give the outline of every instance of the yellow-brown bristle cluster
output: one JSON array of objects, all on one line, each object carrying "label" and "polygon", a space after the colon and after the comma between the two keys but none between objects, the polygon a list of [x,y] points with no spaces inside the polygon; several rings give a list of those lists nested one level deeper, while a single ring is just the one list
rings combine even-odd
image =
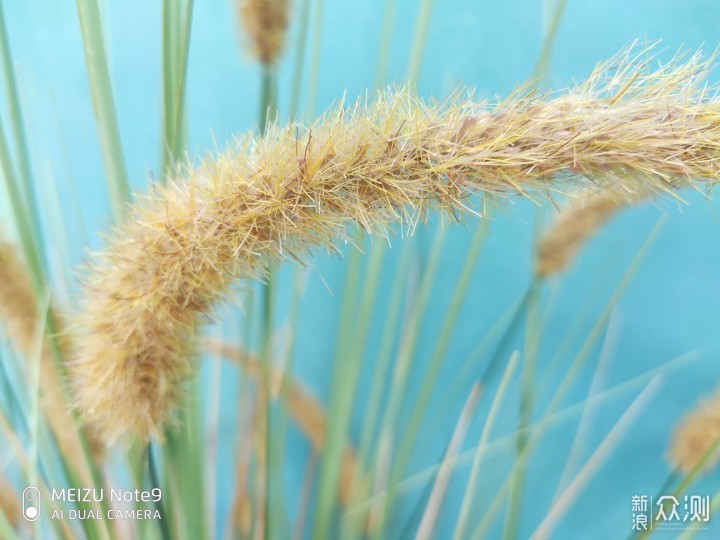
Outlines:
[{"label": "yellow-brown bristle cluster", "polygon": [[75,321],[77,348],[72,366],[79,411],[110,441],[127,436],[143,439],[162,432],[191,369],[194,333],[202,316],[208,314],[213,304],[227,295],[234,280],[260,278],[269,263],[291,258],[303,260],[313,248],[332,249],[354,223],[372,233],[385,236],[392,225],[412,228],[434,208],[453,218],[471,209],[471,193],[538,195],[590,184],[601,187],[622,185],[624,191],[662,192],[697,182],[714,183],[720,178],[720,102],[698,85],[707,66],[695,57],[651,72],[627,54],[597,69],[588,81],[562,94],[540,96],[521,91],[493,106],[455,96],[443,103],[428,103],[403,90],[381,94],[375,102],[336,108],[310,126],[270,126],[264,138],[248,136],[163,185],[156,185],[135,205],[125,224],[110,235],[105,250],[92,256],[86,274],[82,308]]},{"label": "yellow-brown bristle cluster", "polygon": [[[0,240],[0,324],[4,327],[7,338],[27,360],[35,360],[36,344],[39,338],[38,333],[42,331],[34,293],[29,279],[27,270],[13,245]],[[85,469],[81,466],[83,455],[75,425],[72,419],[70,407],[63,394],[62,383],[55,365],[55,359],[48,343],[44,343],[40,359],[40,407],[57,440],[59,449],[64,458],[75,465],[77,472]],[[99,455],[102,445],[88,432],[88,444],[95,454]]]},{"label": "yellow-brown bristle cluster", "polygon": [[634,202],[638,202],[647,196],[640,194],[627,194],[621,195],[611,189],[607,189],[599,192],[594,191],[571,197],[569,206],[560,212],[549,228],[541,237],[539,241],[535,263],[535,269],[538,276],[545,278],[565,270],[575,258],[582,247],[605,223],[617,213]]},{"label": "yellow-brown bristle cluster", "polygon": [[241,23],[248,35],[252,51],[261,64],[270,65],[276,61],[282,50],[288,23],[289,0],[238,0],[237,7],[238,15]]},{"label": "yellow-brown bristle cluster", "polygon": [[686,416],[676,427],[669,447],[668,458],[673,467],[686,473],[690,471],[704,459],[706,460],[703,468],[708,470],[714,467],[720,459],[720,450],[717,446],[720,440],[720,388],[714,395],[703,399]]}]

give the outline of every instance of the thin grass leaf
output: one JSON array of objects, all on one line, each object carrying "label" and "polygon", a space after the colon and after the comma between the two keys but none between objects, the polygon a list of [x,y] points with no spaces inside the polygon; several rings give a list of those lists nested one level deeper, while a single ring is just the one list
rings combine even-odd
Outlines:
[{"label": "thin grass leaf", "polygon": [[[672,490],[671,495],[680,500],[682,496],[700,475],[702,471],[706,468],[709,461],[715,456],[720,448],[720,435],[715,440],[706,450],[691,470],[681,477],[680,481],[676,487]],[[633,537],[638,540],[642,540],[647,538],[653,533],[655,520],[659,514],[651,516],[652,522],[647,530],[638,533]],[[675,476],[675,474],[671,474],[671,478]]]},{"label": "thin grass leaf", "polygon": [[407,79],[410,85],[413,86],[417,84],[420,73],[427,40],[427,36],[429,28],[434,0],[421,0],[416,21],[408,68]]},{"label": "thin grass leaf", "polygon": [[5,84],[5,91],[7,96],[10,116],[10,123],[17,160],[17,180],[20,185],[27,211],[31,234],[35,241],[39,256],[39,262],[42,268],[47,268],[47,263],[43,257],[44,252],[43,245],[42,230],[39,219],[40,213],[34,190],[34,185],[23,116],[13,60],[6,28],[4,10],[0,1],[0,56]]},{"label": "thin grass leaf", "polygon": [[[392,359],[392,350],[399,325],[403,296],[402,284],[405,279],[411,251],[409,241],[403,244],[391,289],[391,294],[386,312],[384,329],[378,353],[375,359],[373,379],[364,414],[365,418],[360,438],[359,461],[361,468],[365,469],[369,466],[371,452],[380,412],[383,402],[383,390],[385,386],[387,373]],[[363,298],[374,297],[377,293],[376,286],[372,287],[370,279],[380,269],[386,248],[382,242],[375,242],[372,247],[368,267],[368,279],[363,290]],[[347,513],[342,517],[341,538],[345,540],[359,533],[360,525],[367,516]],[[356,505],[362,498],[368,496],[363,491],[361,483],[354,479],[351,506]]]},{"label": "thin grass leaf", "polygon": [[[558,30],[567,6],[567,0],[556,0],[555,7],[551,12],[546,29],[544,29],[544,34],[540,52],[537,61],[533,70],[533,75],[531,78],[535,80],[537,85],[541,85],[546,78],[552,54],[552,49],[556,40]],[[544,13],[550,13],[549,2],[544,5]]]},{"label": "thin grass leaf", "polygon": [[76,4],[83,41],[88,77],[98,131],[98,136],[102,152],[106,179],[108,186],[113,217],[116,223],[122,222],[131,195],[120,135],[105,47],[105,40],[97,0],[76,0]]},{"label": "thin grass leaf", "polygon": [[[6,443],[11,450],[13,455],[18,462],[20,466],[22,474],[27,478],[31,476],[34,466],[23,443],[19,439],[17,435],[2,412],[0,410],[0,432],[4,433]],[[48,486],[43,480],[42,477],[38,477],[38,482],[35,486],[40,490],[42,501],[50,501],[50,508],[55,511],[59,508],[56,501],[52,500]],[[68,538],[76,538],[66,520],[51,520],[58,533],[58,536]],[[83,524],[86,534],[92,538],[96,538],[96,536],[91,536],[92,527],[88,524]],[[35,525],[39,524],[35,521]]]},{"label": "thin grass leaf", "polygon": [[394,22],[397,4],[397,0],[385,0],[381,28],[378,58],[375,79],[375,88],[382,88],[386,83],[389,64]]},{"label": "thin grass leaf", "polygon": [[162,109],[162,160],[163,180],[174,170],[177,163],[181,161],[187,142],[186,118],[187,114],[185,99],[190,40],[194,6],[194,0],[163,0],[162,15],[162,94],[163,98]]},{"label": "thin grass leaf", "polygon": [[[395,439],[397,418],[401,404],[404,399],[408,376],[417,345],[422,323],[427,312],[427,305],[431,290],[434,284],[447,234],[443,228],[436,232],[417,295],[413,304],[399,345],[389,393],[389,400],[385,410],[381,431],[381,437],[385,438],[386,445]],[[384,523],[395,502],[396,486],[400,478],[399,468],[396,464],[391,465],[390,455],[386,455],[384,462],[376,457],[374,469],[378,471],[390,467],[390,476],[388,482],[387,493],[377,517],[377,524],[373,538],[379,539],[384,527]]]},{"label": "thin grass leaf", "polygon": [[307,98],[306,114],[308,118],[313,118],[316,111],[321,58],[321,43],[323,24],[324,0],[314,0],[314,6],[312,24],[312,34],[308,89]]},{"label": "thin grass leaf", "polygon": [[300,503],[296,521],[293,532],[293,540],[302,540],[309,513],[310,504],[312,499],[312,494],[315,474],[316,462],[316,456],[312,455],[308,460],[304,476],[301,490]]},{"label": "thin grass leaf", "polygon": [[446,493],[452,471],[456,463],[458,453],[470,424],[481,393],[480,383],[475,383],[466,401],[449,444],[446,454],[441,464],[428,502],[415,539],[428,540],[432,537],[439,514],[441,505]]},{"label": "thin grass leaf", "polygon": [[[523,465],[545,429],[544,423],[548,416],[554,412],[563,400],[571,384],[578,375],[599,337],[620,297],[643,259],[665,219],[661,218],[656,224],[639,250],[623,276],[584,342],[582,346],[553,395],[539,423],[539,429],[533,431],[528,439],[522,454],[517,457],[514,469]],[[475,530],[472,537],[477,539],[485,537],[492,522],[500,508],[504,496],[509,487],[513,476],[511,475],[502,485],[490,507],[485,513],[484,518]]]},{"label": "thin grass leaf", "polygon": [[530,538],[539,540],[549,538],[558,522],[587,485],[613,450],[621,441],[641,413],[645,409],[660,387],[661,377],[656,375],[632,403],[596,449],[588,460],[562,494],[553,504],[543,520],[534,532]]},{"label": "thin grass leaf", "polygon": [[[516,443],[516,455],[523,456],[527,442],[525,428],[531,423],[535,398],[536,367],[539,343],[541,332],[538,311],[537,283],[533,282],[530,287],[530,292],[526,306],[527,312],[525,319],[526,323],[525,350],[523,369],[521,380],[520,405]],[[503,538],[509,540],[517,537],[522,508],[523,492],[526,468],[523,462],[514,472],[510,489],[509,500],[503,532]]]},{"label": "thin grass leaf", "polygon": [[3,508],[0,508],[0,536],[8,540],[19,540],[22,538],[15,532],[14,528],[9,520],[10,516],[5,513]]},{"label": "thin grass leaf", "polygon": [[[670,371],[685,367],[688,362],[696,359],[694,354],[685,354],[633,378],[594,395],[590,400],[590,405],[595,406],[625,397],[630,393],[637,391],[647,384],[657,374],[669,374]],[[531,440],[549,428],[566,422],[579,415],[586,406],[586,402],[581,402],[545,416],[526,428],[530,432],[529,439]],[[398,494],[411,493],[425,486],[437,473],[440,465],[434,465],[402,480],[398,487]],[[516,435],[512,434],[487,443],[482,455],[493,453],[506,453],[512,451],[516,440]],[[386,494],[382,492],[378,492],[371,498],[350,509],[351,513],[364,512],[384,498]],[[475,448],[462,452],[458,457],[458,466],[470,465],[479,450]],[[507,485],[500,489],[507,490]]]},{"label": "thin grass leaf", "polygon": [[[574,469],[575,463],[579,460],[583,450],[583,444],[592,427],[592,418],[595,411],[588,399],[582,413],[577,430],[557,486],[552,502],[556,500],[569,481]],[[617,317],[611,317],[609,321],[605,339],[602,346],[599,358],[588,392],[588,398],[598,392],[602,384],[602,380],[611,358],[618,338]]]},{"label": "thin grass leaf", "polygon": [[41,259],[39,253],[39,243],[34,233],[31,219],[27,208],[23,201],[22,192],[20,185],[14,171],[4,130],[0,124],[0,167],[2,171],[2,175],[14,215],[30,278],[36,298],[41,298],[45,290],[45,279]]},{"label": "thin grass leaf", "polygon": [[475,493],[477,489],[481,460],[486,448],[487,440],[496,420],[498,411],[513,373],[520,354],[515,351],[511,356],[497,390],[494,395],[492,403],[483,427],[481,435],[473,457],[472,465],[456,523],[455,531],[453,536],[454,540],[461,540],[465,537],[472,507],[475,500]]},{"label": "thin grass leaf", "polygon": [[477,228],[473,236],[465,258],[448,307],[431,356],[417,396],[413,405],[413,411],[398,452],[395,476],[402,475],[421,428],[423,419],[433,391],[452,336],[462,307],[467,297],[467,292],[483,246],[488,233],[489,228],[486,222],[482,222]]},{"label": "thin grass leaf", "polygon": [[[337,498],[336,493],[340,472],[342,455],[348,433],[361,362],[361,356],[351,354],[353,339],[361,263],[361,253],[359,249],[352,249],[349,257],[341,306],[340,322],[337,335],[336,348],[330,399],[328,433],[326,444],[321,455],[322,459],[320,467],[319,488],[316,504],[313,532],[313,538],[324,539],[331,535],[332,519]],[[356,241],[363,238],[358,230]]]},{"label": "thin grass leaf", "polygon": [[295,45],[295,61],[293,66],[293,70],[289,110],[289,116],[292,121],[297,117],[299,110],[300,99],[307,41],[307,38],[311,0],[301,0],[299,10],[299,21],[297,35]]},{"label": "thin grass leaf", "polygon": [[[689,525],[687,530],[685,530],[679,537],[678,535],[678,540],[691,540],[701,531],[701,527],[695,527],[691,529],[689,528],[693,525]],[[716,515],[719,510],[720,512],[720,490],[717,490],[711,499],[710,511],[711,515]]]}]

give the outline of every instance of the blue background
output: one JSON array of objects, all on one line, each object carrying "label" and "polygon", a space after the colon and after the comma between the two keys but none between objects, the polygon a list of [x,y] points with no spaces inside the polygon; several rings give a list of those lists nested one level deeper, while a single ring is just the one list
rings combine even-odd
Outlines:
[{"label": "blue background", "polygon": [[[552,354],[577,319],[586,332],[659,216],[667,216],[664,225],[612,318],[617,335],[602,386],[609,388],[693,350],[696,356],[663,379],[661,389],[556,530],[557,538],[624,538],[630,531],[630,498],[636,494],[655,495],[668,473],[664,453],[672,426],[700,395],[710,393],[720,379],[717,328],[720,317],[720,259],[718,205],[696,193],[682,193],[689,206],[667,201],[646,204],[624,212],[594,239],[568,274],[550,284],[543,299],[555,295],[544,332],[539,377]],[[39,196],[47,212],[43,218],[48,229],[58,224],[52,192],[57,189],[72,248],[68,254],[53,246],[53,268],[59,284],[72,279],[72,268],[81,260],[84,245],[100,246],[98,233],[107,227],[109,210],[74,2],[4,2],[11,43],[21,76]],[[543,8],[541,0],[475,2],[455,0],[435,4],[418,88],[420,95],[442,97],[458,84],[473,86],[481,97],[503,96],[531,74],[541,45]],[[662,39],[663,59],[680,48],[711,53],[720,43],[720,4],[710,0],[662,1],[570,0],[557,36],[547,84],[558,89],[587,76],[596,64],[636,39]],[[260,70],[243,47],[229,0],[196,2],[188,77],[189,152],[194,157],[224,145],[234,134],[256,129]],[[122,142],[131,179],[140,190],[159,168],[160,130],[160,2],[131,0],[103,5]],[[531,266],[534,207],[518,200],[505,206],[495,219],[449,349],[438,388],[443,388],[490,326],[526,290]],[[373,88],[383,6],[381,1],[326,0],[324,13],[316,111],[322,111],[341,97],[354,98]],[[297,377],[326,402],[345,264],[336,257],[317,256],[309,276],[302,306],[295,365]],[[577,424],[577,416],[550,431],[531,460],[520,537],[528,536],[547,512]],[[411,382],[418,384],[454,285],[474,223],[468,220],[452,228],[441,265]],[[411,473],[425,469],[444,447],[472,381],[468,379],[442,420],[427,424],[411,464]],[[388,79],[401,84],[405,76],[418,1],[399,0],[394,27]],[[639,386],[598,408],[583,458],[587,458],[639,391]],[[287,475],[288,500],[296,500],[308,449],[297,434],[292,440]],[[488,502],[506,471],[512,445],[486,459],[484,497]],[[280,74],[280,116],[287,116],[296,27],[292,27]],[[367,392],[383,318],[377,316],[359,394]],[[584,400],[598,354],[594,354],[566,405]],[[506,406],[494,436],[511,435],[515,425],[515,405]],[[459,467],[445,510],[459,503],[468,467]],[[712,494],[717,487],[717,474],[692,487],[691,493]],[[419,253],[423,254],[438,223],[435,219],[419,239]],[[472,449],[482,425],[476,420],[463,447]],[[287,306],[289,282],[285,271],[280,291],[280,306]],[[230,483],[220,485],[220,512],[229,499]],[[392,256],[383,279],[385,298],[392,278]],[[359,412],[354,416],[351,435],[358,437],[363,417]],[[446,511],[443,522],[448,528],[455,514]],[[514,388],[507,403],[517,403]]]}]

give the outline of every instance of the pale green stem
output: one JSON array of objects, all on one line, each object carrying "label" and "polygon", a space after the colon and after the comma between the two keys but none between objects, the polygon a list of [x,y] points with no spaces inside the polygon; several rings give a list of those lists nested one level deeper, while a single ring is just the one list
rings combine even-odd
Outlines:
[{"label": "pale green stem", "polygon": [[357,249],[351,249],[345,281],[333,372],[332,385],[326,441],[323,449],[319,480],[319,491],[316,504],[315,520],[313,530],[313,538],[321,540],[329,537],[332,518],[337,501],[337,489],[342,461],[342,456],[346,445],[347,433],[352,411],[361,361],[360,357],[352,354],[352,350],[361,260],[361,252]]},{"label": "pale green stem", "polygon": [[122,149],[119,129],[105,47],[102,25],[97,0],[76,0],[76,4],[83,41],[90,89],[98,131],[98,135],[103,156],[106,178],[108,185],[113,216],[116,223],[122,223],[127,204],[131,197],[128,177]]},{"label": "pale green stem", "polygon": [[410,86],[416,85],[418,81],[421,69],[427,38],[434,0],[421,0],[420,8],[418,13],[410,56],[407,78]]}]

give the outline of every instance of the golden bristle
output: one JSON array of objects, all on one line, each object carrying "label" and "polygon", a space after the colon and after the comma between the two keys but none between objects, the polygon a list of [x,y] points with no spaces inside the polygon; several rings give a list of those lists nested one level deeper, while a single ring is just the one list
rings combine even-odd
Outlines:
[{"label": "golden bristle", "polygon": [[[19,353],[29,360],[34,358],[39,329],[40,320],[32,287],[25,267],[13,245],[0,240],[0,323],[4,328],[7,337]],[[82,460],[83,453],[69,406],[63,393],[62,385],[49,344],[45,342],[40,358],[40,407],[57,440],[59,449],[64,459],[73,465],[77,472],[85,471]],[[91,451],[99,457],[102,445],[90,433],[86,433]]]},{"label": "golden bristle", "polygon": [[677,426],[672,437],[668,453],[668,459],[673,467],[686,473],[691,471],[704,459],[703,469],[709,470],[714,467],[720,459],[720,449],[718,445],[720,441],[720,388],[714,395],[701,400],[695,408],[689,412]]},{"label": "golden bristle", "polygon": [[238,16],[243,27],[248,34],[252,52],[257,58],[259,62],[265,65],[271,65],[276,61],[282,50],[288,23],[289,0],[238,0],[237,5]]},{"label": "golden bristle", "polygon": [[617,213],[631,204],[638,202],[646,197],[640,194],[626,195],[621,195],[614,191],[608,189],[598,192],[593,191],[572,197],[567,208],[561,211],[548,229],[541,237],[539,241],[535,263],[535,270],[538,276],[546,278],[565,270],[575,258],[582,247],[603,225]]},{"label": "golden bristle", "polygon": [[[396,225],[411,230],[435,208],[450,218],[471,211],[471,193],[516,194],[541,197],[551,191],[591,184],[653,194],[697,182],[716,183],[720,177],[720,101],[705,88],[698,89],[707,66],[696,57],[651,72],[628,53],[597,70],[587,82],[558,96],[519,92],[492,107],[456,97],[440,104],[424,102],[408,91],[385,92],[373,103],[335,109],[306,129],[296,124],[270,127],[263,138],[246,137],[164,185],[154,185],[148,195],[137,202],[125,223],[109,236],[105,250],[91,256],[79,313],[74,322],[76,349],[71,367],[78,406],[86,421],[97,427],[108,442],[129,436],[141,440],[161,434],[176,405],[184,381],[190,374],[195,330],[217,301],[227,297],[235,280],[260,278],[268,264],[291,258],[303,260],[313,248],[332,249],[354,223],[383,237]],[[636,56],[647,59],[647,50]]]}]

